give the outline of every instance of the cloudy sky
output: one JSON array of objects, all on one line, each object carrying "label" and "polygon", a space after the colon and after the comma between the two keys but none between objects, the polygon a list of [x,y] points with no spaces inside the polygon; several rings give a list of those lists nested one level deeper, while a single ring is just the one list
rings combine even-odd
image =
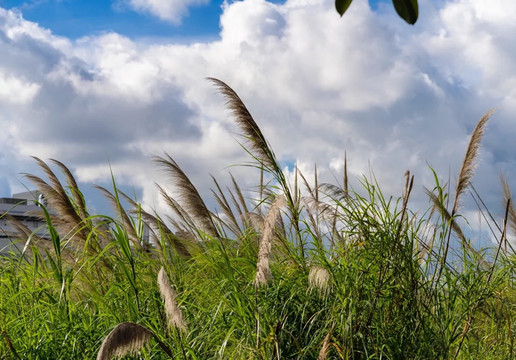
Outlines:
[{"label": "cloudy sky", "polygon": [[198,0],[36,0],[22,1],[0,0],[0,197],[31,187],[21,173],[39,173],[30,156],[59,159],[72,168],[94,208],[101,199],[90,184],[107,184],[112,170],[119,184],[136,193],[148,206],[159,207],[154,182],[166,183],[166,179],[150,158],[168,152],[184,169],[203,193],[208,194],[211,173],[224,182],[229,170],[239,176],[239,181],[250,188],[257,183],[243,168],[227,166],[244,163],[248,158],[238,143],[237,129],[220,96],[205,78],[214,76],[226,82],[240,94],[286,169],[296,163],[310,177],[316,162],[323,179],[341,178],[344,152],[348,155],[350,173],[357,178],[372,171],[386,192],[400,195],[407,168],[415,175],[414,202],[426,206],[423,186],[433,188],[431,166],[443,180],[454,184],[471,132],[484,113],[492,107],[497,109],[486,131],[474,184],[497,215],[502,213],[498,175],[501,170],[514,188],[516,172],[516,1],[510,0],[420,0],[420,18],[414,27],[406,24],[396,15],[390,2],[355,0],[342,18],[335,12],[333,0],[254,0],[232,1]]}]

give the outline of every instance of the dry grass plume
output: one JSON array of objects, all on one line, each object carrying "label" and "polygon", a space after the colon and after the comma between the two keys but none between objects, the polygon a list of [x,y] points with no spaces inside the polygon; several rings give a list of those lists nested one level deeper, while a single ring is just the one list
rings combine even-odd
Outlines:
[{"label": "dry grass plume", "polygon": [[150,341],[151,336],[153,336],[152,332],[143,326],[135,323],[125,322],[116,326],[103,341],[97,356],[97,360],[109,360],[113,357],[120,357],[137,353]]},{"label": "dry grass plume", "polygon": [[272,276],[269,265],[272,243],[272,241],[276,233],[276,223],[281,213],[281,209],[286,203],[285,197],[280,195],[276,197],[269,210],[264,220],[262,233],[260,238],[256,277],[254,282],[255,286],[266,285]]},{"label": "dry grass plume", "polygon": [[317,359],[318,360],[324,360],[327,358],[327,354],[330,347],[330,343],[331,335],[332,331],[330,330],[325,337],[323,341],[323,343]]},{"label": "dry grass plume", "polygon": [[470,183],[471,178],[473,177],[477,162],[477,158],[481,140],[485,131],[486,125],[494,111],[492,108],[485,114],[477,124],[473,132],[460,170],[455,193],[454,205],[452,211],[452,216],[457,213],[460,202],[460,198],[463,193]]},{"label": "dry grass plume", "polygon": [[177,189],[182,208],[187,212],[190,217],[196,221],[200,229],[208,235],[214,238],[219,236],[218,232],[214,224],[210,213],[200,195],[195,187],[187,176],[179,166],[169,155],[165,155],[165,157],[155,157],[154,160],[160,165],[162,165],[166,172],[171,175]]},{"label": "dry grass plume", "polygon": [[165,313],[167,318],[168,324],[170,328],[176,328],[183,331],[187,331],[187,326],[182,313],[176,303],[176,295],[173,289],[170,284],[170,281],[163,267],[159,271],[157,280],[159,288],[159,290],[165,305]]},{"label": "dry grass plume", "polygon": [[308,277],[309,287],[312,289],[316,289],[324,294],[328,293],[330,289],[330,284],[331,276],[327,269],[323,268],[319,266],[311,266]]},{"label": "dry grass plume", "polygon": [[277,169],[277,165],[273,153],[260,129],[243,102],[234,90],[221,80],[214,78],[208,78],[208,80],[212,81],[227,100],[227,105],[235,117],[236,122],[245,137],[249,142],[252,153],[260,162],[270,169]]}]

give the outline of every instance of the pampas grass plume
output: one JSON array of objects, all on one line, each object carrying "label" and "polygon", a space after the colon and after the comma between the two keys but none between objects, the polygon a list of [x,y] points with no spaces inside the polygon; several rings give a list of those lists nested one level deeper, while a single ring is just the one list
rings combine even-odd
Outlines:
[{"label": "pampas grass plume", "polygon": [[324,268],[317,266],[311,266],[308,277],[309,287],[312,289],[316,289],[326,294],[329,290],[330,282],[330,274],[328,270]]},{"label": "pampas grass plume", "polygon": [[485,114],[477,124],[472,134],[461,169],[459,175],[457,183],[454,205],[452,211],[452,217],[456,214],[458,210],[460,202],[460,197],[470,183],[470,181],[474,174],[477,163],[477,158],[481,140],[485,131],[486,126],[494,110],[492,109]]},{"label": "pampas grass plume", "polygon": [[267,284],[272,275],[269,265],[269,261],[273,239],[275,234],[276,223],[280,214],[281,207],[285,206],[286,200],[284,196],[281,195],[276,197],[269,210],[265,218],[259,245],[259,249],[257,265],[257,271],[254,283],[256,287]]},{"label": "pampas grass plume", "polygon": [[325,360],[327,356],[327,354],[330,346],[331,330],[325,337],[323,341],[323,344],[318,356],[317,360]]},{"label": "pampas grass plume", "polygon": [[113,357],[121,357],[127,355],[136,353],[142,349],[144,345],[148,343],[152,334],[150,330],[138,324],[129,322],[123,322],[116,326],[103,341],[97,356],[97,360],[109,360]]},{"label": "pampas grass plume", "polygon": [[176,296],[174,291],[170,284],[169,279],[163,267],[159,271],[157,280],[160,292],[165,305],[165,313],[170,327],[185,331],[187,330],[186,324],[183,318],[182,312],[178,307],[175,300]]}]

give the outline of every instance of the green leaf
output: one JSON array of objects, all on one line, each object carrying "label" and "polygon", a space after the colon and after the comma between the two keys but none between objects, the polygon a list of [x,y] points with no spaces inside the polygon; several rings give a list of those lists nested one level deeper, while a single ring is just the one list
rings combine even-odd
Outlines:
[{"label": "green leaf", "polygon": [[399,16],[405,20],[408,23],[412,25],[415,24],[418,18],[418,4],[417,0],[393,0],[393,4]]},{"label": "green leaf", "polygon": [[345,13],[347,9],[350,5],[352,1],[353,0],[335,0],[335,6],[337,11],[340,15],[341,16]]}]

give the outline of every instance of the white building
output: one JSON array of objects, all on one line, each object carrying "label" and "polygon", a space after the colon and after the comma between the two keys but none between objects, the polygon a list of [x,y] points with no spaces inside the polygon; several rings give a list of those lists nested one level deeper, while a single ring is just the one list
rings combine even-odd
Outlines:
[{"label": "white building", "polygon": [[0,198],[0,253],[5,254],[11,251],[20,251],[25,244],[18,240],[19,236],[10,224],[7,214],[22,222],[28,228],[40,237],[44,237],[47,233],[46,222],[41,219],[42,212],[40,207],[36,202],[44,203],[44,199],[39,191],[29,191],[27,192],[13,194],[12,198]]}]

